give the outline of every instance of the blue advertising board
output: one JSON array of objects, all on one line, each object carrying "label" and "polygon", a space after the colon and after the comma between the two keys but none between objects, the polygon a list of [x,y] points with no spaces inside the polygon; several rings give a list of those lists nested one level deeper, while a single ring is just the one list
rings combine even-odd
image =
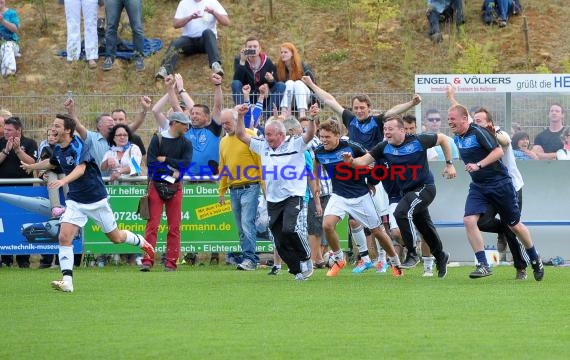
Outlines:
[{"label": "blue advertising board", "polygon": [[[32,254],[58,254],[59,218],[51,218],[51,209],[46,186],[1,186],[0,191],[0,254],[9,255]],[[82,253],[81,232],[73,242],[74,253]]]}]

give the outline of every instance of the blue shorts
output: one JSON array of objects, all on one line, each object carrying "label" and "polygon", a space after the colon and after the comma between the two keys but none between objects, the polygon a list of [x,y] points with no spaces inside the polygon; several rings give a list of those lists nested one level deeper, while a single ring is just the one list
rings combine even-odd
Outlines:
[{"label": "blue shorts", "polygon": [[510,178],[491,184],[481,184],[471,183],[465,205],[465,211],[464,216],[475,215],[479,215],[485,213],[489,204],[493,205],[497,210],[502,220],[506,222],[508,225],[513,226],[519,223],[521,215],[518,203],[518,197]]}]

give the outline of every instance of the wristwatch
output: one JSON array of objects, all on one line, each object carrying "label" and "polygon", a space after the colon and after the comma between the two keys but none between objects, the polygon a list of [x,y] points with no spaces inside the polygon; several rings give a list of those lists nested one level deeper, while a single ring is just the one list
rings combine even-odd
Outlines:
[{"label": "wristwatch", "polygon": [[452,160],[447,160],[444,162],[448,165],[452,165],[453,164]]},{"label": "wristwatch", "polygon": [[481,168],[482,170],[482,166],[480,162],[476,163],[476,164],[480,170]]}]

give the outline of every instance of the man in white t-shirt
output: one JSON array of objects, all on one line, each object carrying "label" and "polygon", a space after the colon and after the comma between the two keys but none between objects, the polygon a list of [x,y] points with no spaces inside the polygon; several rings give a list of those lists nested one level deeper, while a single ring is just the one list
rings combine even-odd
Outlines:
[{"label": "man in white t-shirt", "polygon": [[[295,280],[305,280],[313,274],[313,266],[310,249],[307,239],[301,235],[297,225],[297,220],[304,205],[303,198],[306,192],[308,171],[305,166],[305,153],[315,134],[315,126],[312,117],[306,132],[301,136],[286,136],[286,131],[282,122],[278,120],[268,122],[265,127],[265,138],[254,138],[245,132],[244,117],[248,110],[248,104],[243,104],[236,107],[239,115],[235,135],[261,157],[262,176],[266,183],[266,191],[267,207],[269,218],[269,227],[274,238],[276,248],[280,256],[287,265],[291,274],[295,275]],[[312,106],[310,112],[314,111]]]},{"label": "man in white t-shirt", "polygon": [[178,6],[173,21],[173,25],[175,29],[182,28],[182,36],[172,41],[167,50],[166,55],[162,62],[159,70],[155,76],[156,78],[163,79],[169,74],[174,73],[179,54],[183,54],[187,56],[200,53],[207,53],[209,60],[209,64],[213,72],[223,76],[223,70],[221,66],[221,61],[217,45],[217,23],[226,26],[230,26],[230,20],[226,11],[220,3],[216,0],[181,0]]}]

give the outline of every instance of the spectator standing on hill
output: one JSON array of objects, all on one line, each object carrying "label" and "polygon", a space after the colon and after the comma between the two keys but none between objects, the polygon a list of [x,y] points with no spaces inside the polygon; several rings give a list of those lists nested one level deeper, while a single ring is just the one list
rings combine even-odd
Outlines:
[{"label": "spectator standing on hill", "polygon": [[[23,124],[19,117],[12,116],[4,120],[4,137],[0,139],[0,177],[12,179],[33,178],[33,175],[20,168],[20,164],[34,164],[37,157],[37,145],[36,141],[23,135]],[[16,261],[20,268],[29,268],[30,264],[29,255],[16,255]],[[1,262],[6,266],[12,266],[12,256],[4,255]],[[31,184],[27,184],[22,186],[31,186]],[[14,186],[13,184],[7,186]]]},{"label": "spectator standing on hill", "polygon": [[234,73],[233,80],[231,85],[234,103],[236,105],[245,103],[242,93],[242,89],[244,85],[250,85],[251,90],[250,97],[250,103],[256,103],[260,86],[264,84],[268,85],[270,92],[270,96],[266,100],[264,108],[266,111],[271,110],[273,106],[277,107],[281,105],[279,102],[285,89],[285,84],[277,81],[275,77],[276,67],[266,53],[262,52],[259,40],[255,37],[251,36],[246,39],[245,46],[240,52],[239,56],[237,56],[234,62]]},{"label": "spectator standing on hill", "polygon": [[99,46],[97,28],[98,0],[65,0],[64,3],[66,19],[67,33],[67,62],[79,61],[82,49],[81,32],[81,16],[83,15],[85,54],[89,69],[96,69],[97,63]]},{"label": "spectator standing on hill", "polygon": [[478,263],[475,270],[470,274],[470,278],[479,278],[492,275],[484,250],[484,241],[477,224],[480,217],[486,212],[489,205],[494,205],[501,218],[517,236],[524,246],[529,257],[533,271],[535,280],[540,281],[544,275],[544,267],[535,247],[529,230],[520,220],[520,210],[518,204],[518,200],[512,180],[506,167],[500,160],[504,153],[494,136],[486,130],[475,124],[469,122],[467,109],[460,105],[453,105],[448,112],[448,120],[451,130],[455,135],[454,140],[459,149],[461,158],[465,165],[465,169],[470,175],[472,179],[466,201],[463,221],[465,226],[468,240],[475,254]]},{"label": "spectator standing on hill", "polygon": [[435,43],[441,42],[444,39],[439,24],[442,19],[448,21],[454,20],[458,34],[462,34],[464,21],[463,4],[463,0],[427,0],[428,8],[426,15],[429,23],[429,35],[431,40]]},{"label": "spectator standing on hill", "polygon": [[16,74],[16,59],[19,55],[19,39],[18,35],[20,23],[18,15],[16,11],[6,6],[6,0],[0,0],[0,74],[4,77]]},{"label": "spectator standing on hill", "polygon": [[566,128],[563,132],[561,136],[561,138],[563,142],[563,148],[558,150],[557,149],[556,156],[557,160],[570,160],[570,128]]},{"label": "spectator standing on hill", "polygon": [[[255,223],[259,202],[261,174],[261,165],[259,156],[237,137],[235,132],[237,124],[238,112],[234,109],[223,109],[220,118],[221,124],[226,134],[220,141],[219,152],[219,165],[221,174],[219,184],[219,204],[225,204],[225,193],[229,188],[232,210],[237,226],[241,249],[243,254],[237,265],[237,270],[255,270],[260,259],[256,253],[257,232]],[[255,132],[250,129],[244,129],[249,136],[255,136]],[[244,169],[250,168],[246,175]]]},{"label": "spectator standing on hill", "polygon": [[276,74],[275,78],[277,82],[281,82],[285,84],[285,89],[280,102],[281,113],[287,116],[292,110],[292,101],[295,100],[295,105],[298,111],[300,117],[305,117],[308,107],[309,109],[311,92],[305,83],[300,79],[304,76],[309,76],[315,84],[316,82],[314,74],[310,67],[301,60],[301,57],[295,45],[289,42],[284,42],[280,48],[280,57],[276,65]]},{"label": "spectator standing on hill", "polygon": [[[147,161],[148,175],[150,181],[148,189],[150,218],[147,222],[145,237],[154,248],[156,246],[158,229],[162,218],[163,208],[166,212],[168,228],[166,244],[166,257],[163,271],[175,271],[177,267],[177,262],[180,256],[180,237],[181,209],[183,196],[182,181],[184,173],[179,170],[188,168],[191,161],[193,148],[191,143],[184,136],[190,126],[190,121],[186,115],[180,112],[173,112],[168,116],[169,128],[161,131],[159,135],[154,135],[149,145]],[[147,272],[154,266],[154,257],[144,257],[140,271]]]},{"label": "spectator standing on hill", "polygon": [[520,131],[512,135],[512,146],[516,160],[538,160],[538,155],[530,149],[530,137],[526,132]]},{"label": "spectator standing on hill", "polygon": [[224,26],[230,26],[230,20],[226,11],[220,3],[216,0],[181,0],[178,5],[176,13],[173,20],[173,27],[176,29],[183,28],[182,35],[170,43],[160,67],[155,77],[163,80],[167,75],[175,72],[177,61],[181,53],[187,56],[200,53],[207,53],[210,67],[213,73],[223,76],[224,74],[221,64],[222,63],[217,44],[217,25],[218,23]]},{"label": "spectator standing on hill", "polygon": [[61,271],[63,276],[62,280],[52,281],[51,285],[54,289],[65,292],[73,292],[73,264],[74,258],[72,242],[80,229],[84,227],[90,217],[113,243],[124,243],[140,247],[149,257],[154,257],[154,248],[141,236],[126,230],[119,230],[112,210],[107,199],[108,195],[98,167],[89,153],[85,144],[79,136],[74,135],[75,127],[75,120],[66,115],[57,115],[53,123],[53,128],[58,132],[58,143],[51,158],[35,164],[26,164],[22,161],[22,168],[27,171],[52,169],[59,165],[66,175],[63,179],[52,182],[47,186],[57,189],[67,184],[70,187],[66,202],[66,210],[60,219],[59,244],[59,258]]},{"label": "spectator standing on hill", "polygon": [[[303,206],[303,198],[306,192],[307,182],[306,178],[302,176],[286,177],[276,174],[265,180],[267,185],[266,194],[269,219],[269,227],[273,236],[278,253],[288,266],[289,272],[295,276],[295,280],[307,280],[313,273],[313,265],[309,246],[307,240],[302,238],[297,228],[297,222]],[[296,174],[303,174],[305,170],[305,157],[304,152],[308,147],[315,133],[314,121],[311,121],[306,133],[301,136],[287,136],[283,123],[279,121],[268,122],[265,126],[265,138],[255,138],[246,133],[243,117],[248,110],[247,104],[241,104],[237,109],[239,114],[236,130],[236,136],[260,156],[262,166],[266,168],[289,169]]]},{"label": "spectator standing on hill", "polygon": [[535,137],[532,151],[537,154],[538,158],[541,160],[556,160],[556,152],[563,147],[561,136],[564,130],[564,118],[565,112],[563,106],[555,103],[550,106],[548,117],[549,115],[549,126]]},{"label": "spectator standing on hill", "polygon": [[144,34],[142,8],[142,0],[105,0],[105,11],[107,24],[105,36],[106,56],[102,68],[103,71],[107,71],[112,70],[116,55],[118,36],[118,29],[123,9],[125,9],[128,16],[132,34],[132,38],[135,50],[135,70],[138,72],[144,71],[145,67],[144,62]]}]

